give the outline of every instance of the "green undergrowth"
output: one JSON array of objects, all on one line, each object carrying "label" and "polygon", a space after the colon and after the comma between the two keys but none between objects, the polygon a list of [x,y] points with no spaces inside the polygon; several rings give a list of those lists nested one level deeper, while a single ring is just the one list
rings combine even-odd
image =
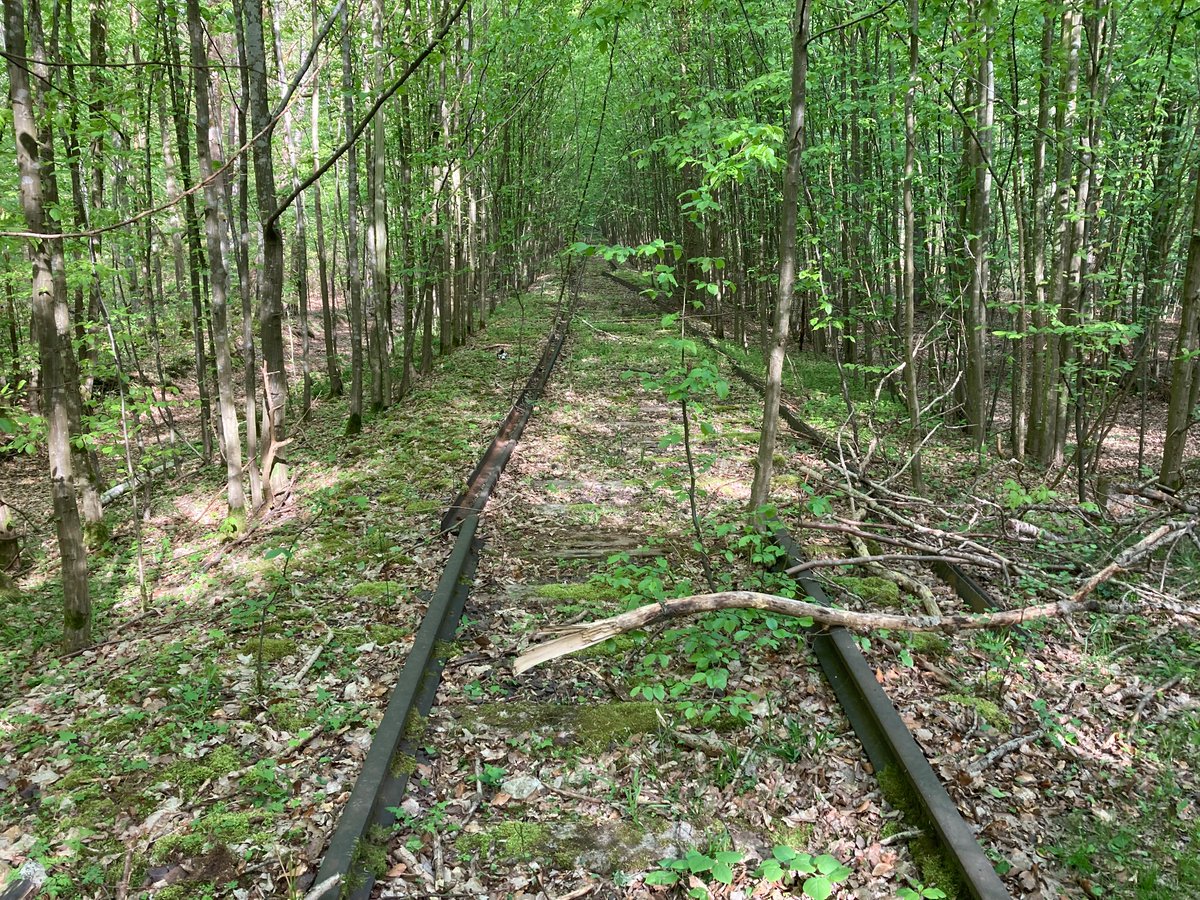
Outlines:
[{"label": "green undergrowth", "polygon": [[[293,505],[230,544],[221,530],[222,473],[215,467],[158,483],[142,531],[144,564],[153,593],[144,609],[136,581],[138,561],[127,504],[110,507],[111,537],[88,559],[97,640],[111,641],[93,653],[60,659],[61,591],[52,563],[33,541],[24,558],[35,568],[20,581],[20,602],[0,599],[0,754],[12,767],[0,788],[0,832],[13,827],[34,842],[23,851],[49,871],[47,897],[107,897],[121,881],[125,837],[157,810],[179,808],[190,821],[154,843],[154,858],[133,858],[129,896],[138,896],[148,866],[186,861],[194,875],[156,897],[228,896],[229,873],[301,850],[308,837],[286,830],[286,820],[322,796],[328,768],[292,749],[317,731],[332,735],[373,725],[380,698],[345,692],[394,668],[425,607],[419,591],[432,588],[431,536],[445,504],[469,473],[509,405],[511,385],[525,382],[549,326],[554,297],[531,295],[498,308],[485,333],[441,360],[400,405],[367,415],[361,435],[345,437],[345,401],[319,397],[287,455],[296,483]],[[498,359],[494,344],[507,344],[507,359]],[[21,792],[36,774],[36,791]],[[292,679],[312,660],[298,685]]]}]

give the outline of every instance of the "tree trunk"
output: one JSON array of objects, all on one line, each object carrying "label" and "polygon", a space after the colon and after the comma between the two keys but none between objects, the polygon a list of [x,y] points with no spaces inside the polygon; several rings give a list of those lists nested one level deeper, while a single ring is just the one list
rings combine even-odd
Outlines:
[{"label": "tree trunk", "polygon": [[[246,450],[252,505],[256,509],[265,502],[265,493],[259,463],[259,442],[257,400],[257,369],[253,330],[252,282],[250,271],[249,188],[249,171],[244,153],[238,160],[238,205],[237,209],[238,237],[237,263],[242,320],[242,348],[244,372],[244,415],[246,426]],[[246,120],[250,94],[248,68],[246,61],[245,33],[242,0],[234,0],[235,36],[238,50],[241,104],[237,111],[238,146],[244,146],[247,140]]]},{"label": "tree trunk", "polygon": [[[326,257],[325,238],[320,180],[312,185],[322,311],[326,364],[330,396],[340,397],[343,392],[341,369],[337,353],[336,332],[336,320],[332,308],[330,277]],[[314,77],[311,104],[311,121],[312,149],[314,170],[320,166],[319,112],[320,72]],[[317,4],[314,0],[312,11],[312,27],[314,42],[318,33],[318,19]]]},{"label": "tree trunk", "polygon": [[287,380],[282,332],[282,297],[284,250],[280,222],[271,220],[278,206],[271,145],[272,125],[268,104],[262,0],[245,0],[244,11],[246,61],[249,77],[251,126],[255,134],[253,153],[258,210],[263,228],[263,263],[260,280],[260,303],[259,316],[265,376],[267,412],[264,434],[267,440],[263,477],[267,487],[267,501],[288,482],[287,467],[281,450],[272,453],[286,438]]},{"label": "tree trunk", "polygon": [[[390,282],[388,268],[388,238],[386,196],[385,118],[381,108],[372,122],[372,209],[371,238],[372,285],[374,293],[374,332],[375,358],[372,364],[372,407],[377,411],[390,405],[389,357],[385,326],[390,306]],[[372,26],[375,86],[377,91],[384,90],[384,17],[383,0],[374,0]]]},{"label": "tree trunk", "polygon": [[1200,335],[1200,166],[1193,175],[1194,193],[1192,221],[1182,293],[1180,321],[1175,346],[1165,443],[1159,479],[1162,485],[1175,490],[1183,484],[1183,461],[1188,427],[1192,422],[1194,367],[1193,355],[1197,352]]},{"label": "tree trunk", "polygon": [[[359,196],[357,152],[355,142],[351,142],[346,154],[348,223],[347,232],[347,259],[350,283],[351,367],[352,371],[347,435],[361,432],[363,392],[363,349],[362,292],[358,242],[358,206]],[[346,134],[350,136],[354,128],[354,85],[352,51],[352,37],[347,25],[346,12],[342,10],[344,27],[342,43],[343,106]]]},{"label": "tree trunk", "polygon": [[979,66],[978,82],[974,89],[977,99],[973,131],[967,138],[974,180],[970,203],[969,251],[972,265],[964,313],[966,352],[965,391],[967,420],[975,448],[983,448],[987,425],[986,362],[987,299],[989,271],[987,255],[992,178],[991,167],[992,124],[994,105],[994,73],[991,34],[992,5],[988,0],[984,0],[976,9],[976,22],[983,44]]},{"label": "tree trunk", "polygon": [[914,493],[923,493],[923,484],[920,449],[920,401],[917,389],[916,359],[914,348],[915,304],[915,218],[913,192],[914,185],[916,128],[915,123],[915,97],[919,74],[919,0],[909,0],[909,84],[904,98],[905,138],[906,142],[902,200],[904,219],[903,265],[903,298],[904,302],[903,343],[905,370],[905,386],[911,431],[910,440],[911,463],[910,472]]},{"label": "tree trunk", "polygon": [[227,313],[228,278],[223,248],[220,209],[223,187],[223,175],[213,179],[213,174],[223,163],[219,156],[219,141],[213,141],[209,96],[210,80],[204,30],[198,0],[187,0],[186,11],[196,107],[195,125],[200,175],[204,181],[205,219],[214,346],[217,371],[218,408],[222,427],[220,436],[226,464],[226,480],[229,518],[239,530],[245,517],[245,498],[242,477],[241,443],[234,397],[232,363],[229,348]]},{"label": "tree trunk", "polygon": [[[49,467],[55,522],[62,564],[62,587],[64,599],[63,645],[70,652],[90,644],[92,615],[83,529],[74,487],[66,379],[68,357],[74,356],[65,281],[54,277],[53,271],[65,268],[62,239],[41,237],[30,240],[33,315],[38,338],[43,412],[46,420]],[[55,233],[56,225],[47,214],[43,199],[43,167],[29,74],[22,61],[28,59],[23,0],[4,0],[4,24],[10,99],[20,183],[20,202],[29,231],[40,234]]]},{"label": "tree trunk", "polygon": [[796,276],[797,250],[796,246],[798,201],[804,140],[810,11],[810,0],[797,0],[793,25],[790,106],[786,167],[784,174],[779,236],[779,278],[765,388],[763,422],[750,501],[751,510],[758,510],[768,502],[773,471],[773,459],[777,434],[783,368],[790,325],[792,298]]}]

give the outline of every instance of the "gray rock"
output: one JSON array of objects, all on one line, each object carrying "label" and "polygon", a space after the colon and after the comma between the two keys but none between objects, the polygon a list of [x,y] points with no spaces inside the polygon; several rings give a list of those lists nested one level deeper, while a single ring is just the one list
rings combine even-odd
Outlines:
[{"label": "gray rock", "polygon": [[537,778],[526,775],[517,775],[504,780],[501,786],[501,790],[510,795],[514,800],[524,801],[539,791],[544,789],[544,785]]}]

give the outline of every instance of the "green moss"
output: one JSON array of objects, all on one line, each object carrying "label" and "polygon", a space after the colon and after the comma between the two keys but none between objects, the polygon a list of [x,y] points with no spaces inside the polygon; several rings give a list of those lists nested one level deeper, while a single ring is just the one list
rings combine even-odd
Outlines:
[{"label": "green moss", "polygon": [[385,645],[399,642],[411,634],[411,629],[403,626],[397,626],[378,623],[367,626],[367,634],[372,642],[381,645]]},{"label": "green moss", "polygon": [[796,850],[803,850],[808,844],[812,836],[813,828],[812,823],[803,823],[794,827],[781,827],[774,830],[771,834],[771,838],[774,844],[790,847]]},{"label": "green moss", "polygon": [[392,756],[390,767],[390,773],[394,778],[398,778],[402,775],[412,775],[417,770],[417,761],[415,757],[408,754],[398,752]]},{"label": "green moss", "polygon": [[442,641],[440,640],[435,642],[432,649],[434,657],[439,660],[444,661],[452,659],[462,654],[463,650],[463,645],[455,641]]},{"label": "green moss", "polygon": [[281,730],[289,732],[296,732],[302,728],[306,720],[303,710],[298,709],[293,702],[277,702],[268,707],[272,722]]},{"label": "green moss", "polygon": [[999,730],[1008,730],[1011,726],[1011,719],[999,707],[995,702],[970,695],[960,694],[948,694],[942,696],[943,700],[962,707],[976,710],[986,723]]},{"label": "green moss", "polygon": [[937,841],[930,836],[934,833],[912,787],[900,771],[890,766],[876,773],[884,797],[892,806],[903,813],[906,828],[916,827],[922,830],[923,835],[909,842],[909,848],[926,885],[939,888],[946,893],[948,900],[956,900],[964,893],[960,874]]},{"label": "green moss", "polygon": [[212,882],[186,882],[168,886],[154,893],[155,900],[212,900],[216,895],[216,884]]},{"label": "green moss", "polygon": [[846,576],[842,576],[831,579],[837,584],[869,603],[889,607],[899,606],[900,601],[900,594],[898,585],[884,578],[877,576],[862,577]]},{"label": "green moss", "polygon": [[188,824],[187,830],[168,835],[156,841],[152,859],[157,864],[173,859],[183,859],[199,857],[210,849],[232,846],[248,842],[260,842],[270,838],[270,827],[276,818],[275,814],[263,811],[231,811],[221,804],[216,804],[204,815]]},{"label": "green moss", "polygon": [[410,711],[405,723],[404,732],[404,736],[407,740],[415,742],[421,739],[428,727],[428,721],[427,717],[421,715],[415,710]]},{"label": "green moss", "polygon": [[405,586],[398,582],[385,580],[383,581],[375,581],[361,582],[353,586],[348,592],[348,596],[354,598],[369,598],[394,597],[401,593],[405,590]]},{"label": "green moss", "polygon": [[[261,655],[264,662],[274,662],[293,655],[296,651],[297,646],[295,641],[289,638],[263,637],[261,641]],[[244,653],[257,658],[260,651],[260,640],[256,637],[245,642],[242,648]]]},{"label": "green moss", "polygon": [[171,765],[164,774],[167,780],[179,786],[186,796],[192,797],[200,786],[206,782],[223,776],[241,767],[241,758],[233,747],[223,745],[216,748],[205,757],[195,760],[182,759]]},{"label": "green moss", "polygon": [[377,878],[384,876],[388,869],[388,852],[386,840],[382,841],[372,840],[376,835],[369,835],[367,839],[356,842],[353,858],[352,868],[365,870]]},{"label": "green moss", "polygon": [[501,860],[511,862],[527,861],[536,858],[545,850],[549,833],[548,828],[542,824],[525,822],[517,820],[507,820],[499,823],[481,832],[461,835],[456,843],[459,852],[468,855],[475,853],[486,854]]},{"label": "green moss", "polygon": [[515,732],[531,732],[545,730],[558,732],[589,749],[599,749],[623,742],[634,735],[655,732],[658,727],[658,705],[647,702],[616,702],[581,704],[543,703],[519,703],[492,703],[479,706],[469,715],[485,724]]},{"label": "green moss", "polygon": [[918,632],[909,635],[909,645],[913,651],[928,656],[936,658],[944,657],[949,651],[949,642],[943,636],[931,633]]}]

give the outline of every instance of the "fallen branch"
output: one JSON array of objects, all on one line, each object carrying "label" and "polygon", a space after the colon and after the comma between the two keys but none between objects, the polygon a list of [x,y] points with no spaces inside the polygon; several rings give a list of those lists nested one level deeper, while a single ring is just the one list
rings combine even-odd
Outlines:
[{"label": "fallen branch", "polygon": [[1175,524],[1165,524],[1156,529],[1136,544],[1124,551],[1111,563],[1090,577],[1071,597],[1073,601],[1078,602],[1122,570],[1127,569],[1165,543],[1183,536],[1192,530],[1193,525],[1189,523],[1182,526]]},{"label": "fallen branch", "polygon": [[789,567],[784,573],[788,575],[793,575],[819,568],[846,566],[857,566],[895,561],[918,562],[942,562],[959,563],[967,562],[984,567],[998,569],[1002,568],[1000,563],[975,559],[965,560],[961,555],[953,553],[921,554],[899,554],[866,555],[848,558],[817,558]]},{"label": "fallen branch", "polygon": [[1092,601],[1078,602],[1064,600],[1023,608],[978,615],[913,616],[850,611],[765,593],[746,591],[728,591],[686,597],[643,606],[620,615],[578,626],[569,634],[534,646],[514,661],[514,673],[519,675],[540,664],[570,653],[591,647],[619,634],[640,629],[657,621],[733,608],[757,609],[776,614],[808,619],[824,627],[840,626],[859,631],[887,629],[898,631],[954,633],[963,630],[1008,627],[1040,618],[1069,616],[1080,612],[1099,610],[1099,604]]},{"label": "fallen branch", "polygon": [[1046,734],[1046,729],[1039,729],[1031,733],[1019,736],[997,746],[983,756],[967,765],[966,770],[973,775],[978,775],[1004,756],[1018,749],[1024,744],[1038,740]]},{"label": "fallen branch", "polygon": [[114,486],[101,495],[100,500],[102,506],[106,506],[130,491],[139,488],[157,476],[176,466],[174,460],[156,466],[148,470],[142,470],[136,473],[134,477]]}]

